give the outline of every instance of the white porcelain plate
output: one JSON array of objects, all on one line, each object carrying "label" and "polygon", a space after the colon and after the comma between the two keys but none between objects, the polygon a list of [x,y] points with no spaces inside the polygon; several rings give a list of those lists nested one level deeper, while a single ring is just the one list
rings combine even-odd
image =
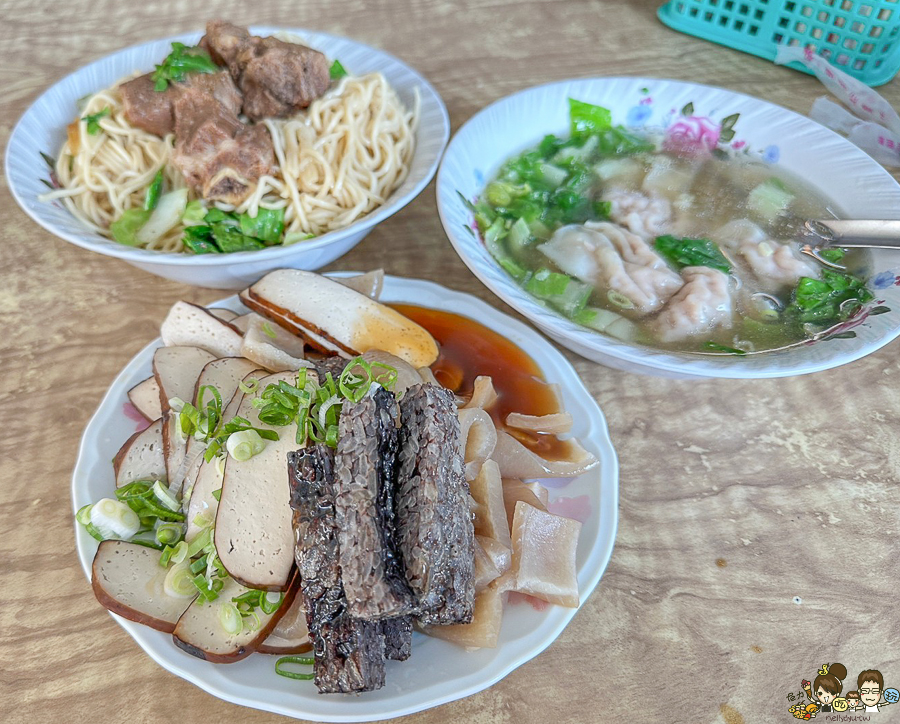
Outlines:
[{"label": "white porcelain plate", "polygon": [[[576,613],[576,609],[551,606],[540,612],[526,603],[507,604],[498,648],[470,653],[449,643],[415,633],[411,658],[405,662],[388,662],[385,688],[358,696],[319,695],[311,682],[289,680],[274,674],[275,656],[255,654],[235,664],[218,665],[199,660],[178,649],[168,635],[112,615],[144,650],[164,668],[224,700],[293,717],[329,722],[363,722],[405,715],[466,696],[489,687],[552,643]],[[473,297],[421,280],[386,277],[382,301],[411,303],[449,311],[473,318],[519,345],[538,363],[548,381],[559,384],[565,406],[575,420],[573,434],[602,461],[594,470],[551,490],[551,509],[576,508],[587,511],[577,551],[578,580],[582,603],[598,583],[612,552],[617,524],[617,462],[603,414],[567,360],[538,333]],[[157,338],[132,359],[114,381],[84,433],[72,482],[73,510],[110,494],[114,488],[111,460],[123,442],[139,425],[127,413],[127,390],[151,374],[151,355],[162,344]],[[76,523],[76,541],[79,558],[87,576],[98,544]],[[241,310],[237,296],[212,305]],[[555,486],[567,481],[547,481]]]},{"label": "white porcelain plate", "polygon": [[753,97],[706,85],[651,78],[595,78],[566,81],[530,88],[497,101],[468,120],[451,139],[437,176],[437,200],[443,226],[459,256],[488,288],[558,342],[591,359],[615,367],[667,376],[753,378],[788,376],[827,369],[856,360],[880,348],[900,335],[900,251],[881,249],[873,253],[868,285],[892,312],[869,317],[846,336],[777,352],[739,357],[667,352],[618,341],[580,326],[542,306],[501,269],[471,230],[472,217],[460,198],[475,199],[508,158],[539,143],[545,134],[569,135],[568,97],[610,108],[613,122],[637,131],[649,127],[687,144],[706,144],[733,154],[747,154],[799,177],[829,200],[844,219],[900,219],[900,186],[876,161],[844,138],[802,115]]}]

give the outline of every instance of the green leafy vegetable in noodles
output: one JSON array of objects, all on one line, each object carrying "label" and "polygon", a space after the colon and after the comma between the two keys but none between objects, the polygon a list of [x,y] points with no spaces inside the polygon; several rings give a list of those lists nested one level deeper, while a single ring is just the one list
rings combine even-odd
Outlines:
[{"label": "green leafy vegetable in noodles", "polygon": [[334,60],[329,70],[329,75],[332,80],[337,80],[349,74],[338,60]]},{"label": "green leafy vegetable in noodles", "polygon": [[657,251],[678,270],[690,266],[705,266],[727,273],[731,271],[731,265],[714,242],[707,239],[680,239],[670,235],[656,237],[654,244]]},{"label": "green leafy vegetable in noodles", "polygon": [[163,169],[160,168],[147,190],[144,207],[146,211],[155,209],[158,204],[162,189],[163,181]]},{"label": "green leafy vegetable in noodles", "polygon": [[277,244],[281,239],[284,228],[284,209],[273,209],[259,208],[255,218],[246,213],[240,214],[239,218],[241,231],[244,235],[258,239],[269,244]]},{"label": "green leafy vegetable in noodles", "polygon": [[160,92],[165,90],[171,82],[183,82],[189,73],[215,73],[220,69],[211,59],[208,53],[200,47],[189,47],[179,42],[173,42],[172,47],[172,52],[164,59],[163,63],[157,66],[151,77],[154,83],[154,90]]},{"label": "green leafy vegetable in noodles", "polygon": [[101,129],[99,123],[100,119],[109,116],[111,112],[111,108],[107,107],[96,113],[88,115],[83,117],[82,120],[86,122],[87,128],[87,132],[91,135],[95,135],[99,133]]},{"label": "green leafy vegetable in noodles", "polygon": [[115,240],[122,244],[132,246],[139,246],[140,242],[137,238],[137,232],[142,228],[149,218],[152,212],[146,209],[130,209],[125,211],[121,217],[110,225],[110,232]]}]

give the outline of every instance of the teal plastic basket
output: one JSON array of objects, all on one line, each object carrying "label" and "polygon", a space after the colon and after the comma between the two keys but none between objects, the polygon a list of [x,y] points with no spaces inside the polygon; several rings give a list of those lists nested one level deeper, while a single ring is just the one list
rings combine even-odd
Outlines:
[{"label": "teal plastic basket", "polygon": [[[778,45],[785,44],[809,48],[849,74],[871,86],[884,84],[893,78],[900,68],[900,0],[671,0],[658,10],[659,19],[673,29],[771,60],[775,58]],[[791,63],[791,67],[807,72],[801,64]]]}]

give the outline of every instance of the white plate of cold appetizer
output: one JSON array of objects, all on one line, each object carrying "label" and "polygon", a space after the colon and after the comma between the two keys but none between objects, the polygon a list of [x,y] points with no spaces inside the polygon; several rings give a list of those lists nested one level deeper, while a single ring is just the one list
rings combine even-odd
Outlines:
[{"label": "white plate of cold appetizer", "polygon": [[567,360],[537,333],[473,297],[428,282],[373,274],[322,276],[294,270],[275,270],[237,296],[204,308],[178,301],[161,324],[161,336],[133,358],[114,381],[84,433],[72,485],[78,554],[96,596],[143,650],[166,669],[231,702],[299,718],[334,722],[369,721],[405,715],[469,695],[490,686],[552,643],[598,583],[612,552],[617,520],[617,463],[602,413]]}]

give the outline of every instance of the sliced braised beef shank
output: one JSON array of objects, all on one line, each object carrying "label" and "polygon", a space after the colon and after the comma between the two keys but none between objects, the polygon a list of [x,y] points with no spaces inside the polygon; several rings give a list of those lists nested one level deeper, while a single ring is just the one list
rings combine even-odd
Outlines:
[{"label": "sliced braised beef shank", "polygon": [[182,90],[174,105],[176,143],[172,161],[181,171],[189,185],[204,198],[224,201],[237,205],[253,190],[261,177],[271,169],[275,162],[272,140],[265,126],[249,126],[240,122],[237,115],[217,100],[213,95],[198,88],[189,87]]},{"label": "sliced braised beef shank", "polygon": [[258,37],[250,35],[247,30],[223,21],[209,21],[201,45],[216,63],[228,67],[244,98],[243,112],[251,121],[269,117],[287,117],[306,107],[327,90],[331,82],[327,60],[322,53],[299,44],[285,42],[272,37]]},{"label": "sliced braised beef shank", "polygon": [[460,430],[452,392],[435,384],[420,384],[407,389],[400,403],[401,418],[398,484],[395,507],[398,547],[404,564],[407,581],[417,598],[420,621],[429,624],[470,623],[474,608],[474,527],[468,503],[468,486],[465,480],[463,454],[460,441]]},{"label": "sliced braised beef shank", "polygon": [[398,448],[397,422],[399,410],[393,394],[376,384],[370,393],[357,403],[345,402],[340,419],[335,468],[337,491],[335,507],[339,532],[340,562],[344,587],[351,615],[369,620],[379,620],[410,614],[413,610],[413,599],[395,543],[394,496],[396,484],[396,459]]},{"label": "sliced braised beef shank", "polygon": [[335,488],[332,451],[324,445],[317,445],[288,454],[295,539],[295,556],[301,580],[300,591],[303,597],[315,661],[315,683],[320,693],[351,693],[377,689],[384,685],[384,668],[385,640],[379,623],[358,620],[350,616],[341,580],[338,535],[334,506]]}]

